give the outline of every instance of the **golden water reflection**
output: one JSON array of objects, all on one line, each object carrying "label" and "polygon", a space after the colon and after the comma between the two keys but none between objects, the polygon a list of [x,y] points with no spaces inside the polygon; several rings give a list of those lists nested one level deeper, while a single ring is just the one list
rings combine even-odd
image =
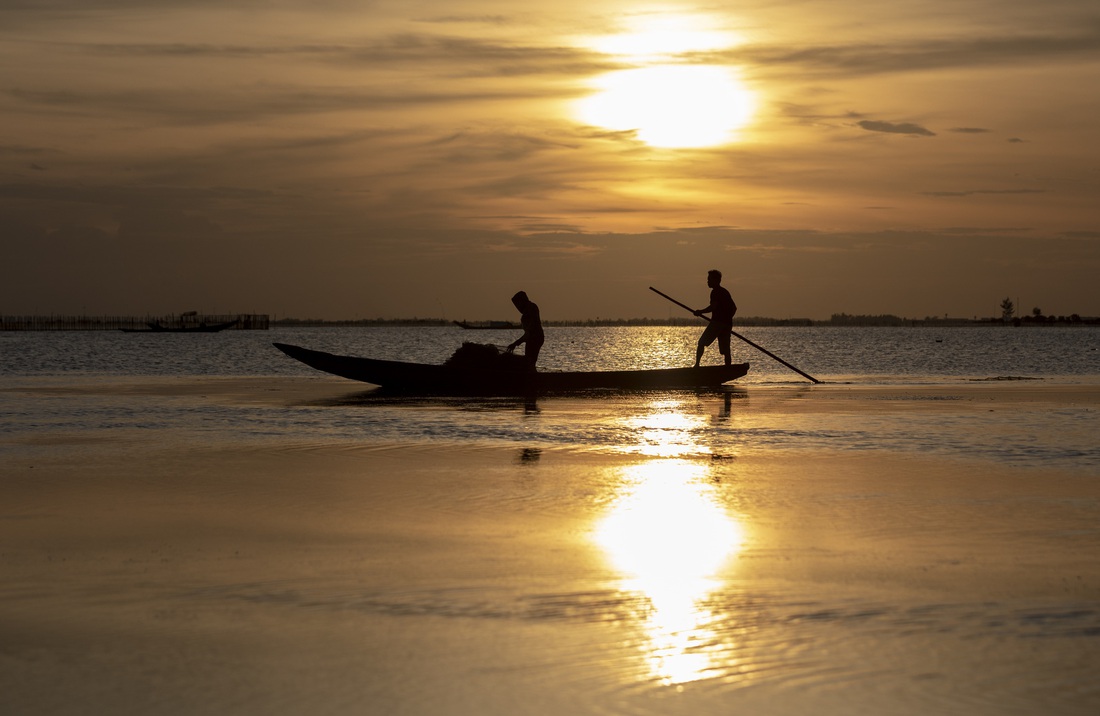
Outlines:
[{"label": "golden water reflection", "polygon": [[699,680],[719,665],[712,663],[712,655],[719,646],[719,636],[709,627],[717,618],[706,605],[707,597],[719,587],[718,571],[738,552],[744,540],[743,525],[723,508],[718,499],[716,486],[709,480],[708,465],[681,459],[661,459],[627,468],[620,497],[596,528],[595,540],[606,553],[614,568],[623,575],[623,589],[643,595],[649,607],[644,616],[645,654],[651,677],[673,686]]},{"label": "golden water reflection", "polygon": [[644,413],[622,419],[622,424],[634,434],[635,438],[630,447],[631,451],[651,456],[670,458],[710,451],[708,447],[699,444],[697,435],[706,428],[708,419],[700,415],[686,412],[678,400],[654,401]]}]

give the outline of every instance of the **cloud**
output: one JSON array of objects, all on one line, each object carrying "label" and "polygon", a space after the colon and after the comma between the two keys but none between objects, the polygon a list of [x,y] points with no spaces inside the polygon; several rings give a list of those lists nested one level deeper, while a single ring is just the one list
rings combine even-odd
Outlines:
[{"label": "cloud", "polygon": [[964,197],[976,195],[1014,195],[1037,194],[1045,193],[1045,190],[1039,189],[980,189],[978,190],[948,191],[933,191],[921,192],[922,195],[936,197]]},{"label": "cloud", "polygon": [[585,74],[621,69],[624,65],[594,51],[572,46],[499,42],[478,38],[412,32],[392,34],[358,43],[230,44],[173,42],[155,43],[93,43],[68,45],[73,49],[93,54],[124,57],[244,60],[288,58],[296,62],[311,61],[367,68],[376,71],[395,70],[412,66],[431,68],[441,77],[501,77],[562,74],[566,75]]},{"label": "cloud", "polygon": [[498,25],[509,25],[514,24],[518,21],[511,16],[501,15],[447,15],[422,18],[416,21],[431,24],[475,24]]},{"label": "cloud", "polygon": [[[423,265],[463,295],[478,281],[570,281],[580,287],[687,271],[689,288],[698,286],[698,266],[772,256],[756,290],[763,296],[816,279],[824,259],[858,259],[861,247],[840,237],[726,233],[707,225],[875,230],[889,226],[946,225],[938,244],[954,263],[957,238],[970,233],[1002,238],[1011,226],[1030,227],[1027,239],[1098,228],[1086,184],[1065,181],[1044,197],[1031,177],[1086,176],[1097,155],[1087,142],[1096,98],[1080,89],[1095,85],[1100,25],[1049,30],[1069,16],[1046,7],[1020,11],[1047,18],[1008,31],[1013,12],[970,14],[955,26],[889,22],[867,35],[872,19],[846,0],[822,19],[810,12],[769,25],[766,11],[716,19],[742,29],[748,42],[718,55],[682,55],[676,61],[734,63],[761,93],[758,118],[739,143],[713,150],[653,151],[632,132],[576,126],[567,104],[592,74],[616,68],[618,59],[578,45],[620,20],[580,1],[506,18],[512,7],[430,1],[418,5],[330,0],[310,4],[232,0],[21,0],[38,21],[33,32],[3,31],[12,60],[0,73],[0,111],[13,127],[0,142],[0,214],[45,233],[66,226],[98,227],[126,245],[161,251],[144,275],[193,252],[188,237],[205,237],[232,256],[262,255],[262,270],[225,278],[225,286],[297,312],[425,312],[435,305],[408,307],[408,293],[389,310],[387,290],[420,284]],[[295,294],[270,279],[300,270],[310,277]],[[962,68],[909,83],[889,73]],[[644,232],[658,227],[666,232],[604,240],[600,232]],[[333,290],[350,298],[321,307]],[[779,266],[812,255],[798,271]],[[634,305],[597,310],[633,315]],[[592,269],[575,266],[579,254],[591,258]],[[191,276],[214,272],[196,261]],[[845,264],[831,264],[840,285]]]},{"label": "cloud", "polygon": [[812,245],[800,245],[756,243],[752,244],[730,244],[723,247],[728,252],[742,252],[760,255],[795,253],[802,255],[815,254],[826,254],[845,253],[860,249],[853,247],[822,244]]},{"label": "cloud", "polygon": [[882,121],[870,120],[859,121],[857,125],[868,131],[897,134],[902,134],[924,136],[935,136],[935,133],[922,126],[911,123],[894,123]]},{"label": "cloud", "polygon": [[973,236],[992,234],[1012,234],[1021,236],[1033,231],[1033,227],[976,227],[960,226],[958,227],[944,227],[937,230],[937,233],[948,235],[953,234]]},{"label": "cloud", "polygon": [[915,40],[890,44],[858,44],[813,46],[794,49],[781,49],[768,45],[747,45],[716,54],[728,61],[777,68],[790,67],[827,76],[861,76],[921,71],[937,69],[1001,66],[1012,66],[1047,61],[1063,61],[1083,57],[1100,58],[1100,23],[1094,22],[1085,28],[1042,34],[972,37],[965,39],[939,39]]},{"label": "cloud", "polygon": [[377,110],[420,106],[424,107],[476,103],[527,98],[572,97],[576,91],[559,88],[534,88],[529,86],[498,90],[472,89],[465,91],[432,91],[412,89],[328,88],[303,89],[298,87],[264,86],[244,90],[239,88],[190,90],[183,88],[175,90],[147,89],[120,91],[10,89],[6,94],[28,106],[31,111],[46,109],[88,114],[117,113],[159,118],[166,126],[199,125],[256,121],[261,119],[332,112]]},{"label": "cloud", "polygon": [[532,222],[521,225],[520,230],[524,233],[558,233],[556,234],[568,233],[579,234],[583,233],[583,227],[574,224],[562,223],[544,223]]},{"label": "cloud", "polygon": [[119,213],[118,237],[127,239],[134,238],[145,240],[154,240],[165,235],[179,236],[192,240],[202,237],[208,238],[222,232],[222,227],[206,217],[192,212],[172,210],[131,207]]},{"label": "cloud", "polygon": [[[200,286],[203,301],[237,310],[257,310],[295,316],[439,316],[441,299],[448,315],[499,316],[517,285],[538,296],[546,317],[567,318],[665,316],[668,307],[644,289],[653,284],[676,296],[705,297],[705,269],[722,268],[746,315],[807,315],[821,319],[834,312],[922,315],[939,313],[982,314],[1003,297],[1005,284],[1034,286],[1040,277],[1052,287],[1041,294],[1057,313],[1091,313],[1094,303],[1087,279],[1096,272],[1095,232],[1057,239],[1031,231],[1027,237],[1007,230],[878,232],[766,231],[718,227],[643,233],[581,233],[571,226],[532,226],[546,231],[534,236],[504,231],[361,228],[352,239],[322,231],[301,232],[299,227],[281,227],[257,233],[210,232],[212,225],[198,213],[156,212],[168,221],[185,221],[187,231],[161,232],[153,214],[126,214],[129,231],[113,233],[86,223],[70,223],[49,232],[12,222],[2,227],[22,238],[10,242],[25,269],[0,286],[0,302],[17,311],[68,311],[85,304],[91,312],[158,312],[193,304]],[[80,249],[80,261],[66,261],[58,274],[58,248]]]},{"label": "cloud", "polygon": [[17,145],[0,145],[0,156],[6,155],[35,156],[44,154],[49,151],[40,147]]},{"label": "cloud", "polygon": [[6,199],[27,202],[90,204],[112,207],[135,206],[195,206],[221,201],[241,201],[267,197],[270,193],[260,190],[221,187],[199,188],[177,187],[141,187],[118,185],[85,186],[79,185],[13,184],[0,185],[0,200]]},{"label": "cloud", "polygon": [[546,150],[559,149],[567,149],[574,150],[580,147],[579,142],[540,136],[534,136],[513,131],[493,132],[480,132],[462,131],[438,138],[427,144],[444,148],[443,161],[456,164],[479,164],[489,161],[513,162]]},{"label": "cloud", "polygon": [[[420,32],[396,32],[358,42],[220,43],[185,42],[139,43],[69,43],[67,47],[88,53],[125,57],[202,58],[250,60],[286,58],[295,62],[335,63],[374,71],[414,67],[431,68],[441,77],[584,76],[626,68],[622,62],[593,50],[566,44],[545,44],[523,40],[509,41]],[[719,62],[768,70],[789,68],[824,76],[863,76],[942,69],[1033,64],[1046,61],[1065,61],[1083,57],[1100,57],[1100,22],[1085,27],[1044,34],[1017,34],[956,39],[917,39],[887,44],[864,43],[794,47],[752,43],[725,50],[681,54],[679,61],[704,63]],[[500,16],[440,17],[438,22],[501,27],[514,22]]]}]

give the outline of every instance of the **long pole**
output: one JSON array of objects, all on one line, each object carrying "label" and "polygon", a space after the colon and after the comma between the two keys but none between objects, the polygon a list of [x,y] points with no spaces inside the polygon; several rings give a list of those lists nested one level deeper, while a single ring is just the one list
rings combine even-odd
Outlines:
[{"label": "long pole", "polygon": [[[787,362],[777,356],[754,342],[736,332],[731,330],[731,334],[736,337],[769,356],[790,369],[808,379],[814,383],[820,383],[820,381]],[[694,314],[695,310],[651,286],[650,290],[654,292],[675,304]],[[710,321],[704,317],[700,316],[701,320]]]}]

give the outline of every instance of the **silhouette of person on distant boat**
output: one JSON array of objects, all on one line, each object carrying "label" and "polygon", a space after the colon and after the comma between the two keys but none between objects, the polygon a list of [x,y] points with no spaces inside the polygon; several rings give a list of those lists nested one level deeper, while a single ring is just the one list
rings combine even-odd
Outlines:
[{"label": "silhouette of person on distant boat", "polygon": [[705,348],[717,340],[719,349],[726,365],[731,365],[731,350],[730,345],[732,329],[732,323],[737,307],[728,290],[721,286],[722,274],[717,270],[710,270],[707,275],[707,285],[711,288],[710,303],[706,308],[693,311],[694,315],[702,317],[707,313],[711,314],[708,325],[698,340],[695,362],[695,367],[699,367]]},{"label": "silhouette of person on distant boat", "polygon": [[519,291],[512,297],[512,301],[521,314],[521,325],[524,331],[523,335],[507,347],[506,352],[511,353],[521,344],[525,344],[524,356],[528,362],[531,369],[535,368],[539,353],[544,342],[544,334],[538,306],[532,302],[524,291]]}]

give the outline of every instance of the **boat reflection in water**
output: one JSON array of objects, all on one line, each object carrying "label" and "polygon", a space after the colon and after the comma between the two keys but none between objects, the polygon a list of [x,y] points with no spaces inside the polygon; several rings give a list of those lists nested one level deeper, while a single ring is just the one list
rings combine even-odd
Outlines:
[{"label": "boat reflection in water", "polygon": [[622,579],[622,589],[635,593],[648,608],[642,611],[643,647],[649,673],[644,677],[675,686],[706,678],[710,672],[730,666],[712,661],[722,652],[728,661],[729,649],[712,627],[720,617],[707,608],[708,598],[722,585],[717,573],[738,553],[745,539],[743,525],[722,506],[712,475],[712,461],[698,461],[708,451],[691,439],[698,416],[678,413],[673,405],[653,405],[653,415],[628,418],[639,437],[639,453],[658,457],[624,469],[619,495],[595,529],[594,538]]}]

